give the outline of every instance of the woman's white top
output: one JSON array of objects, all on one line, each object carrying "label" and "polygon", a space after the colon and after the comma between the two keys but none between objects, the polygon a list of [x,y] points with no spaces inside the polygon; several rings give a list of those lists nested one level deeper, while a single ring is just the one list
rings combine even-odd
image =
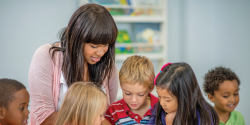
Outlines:
[{"label": "woman's white top", "polygon": [[[57,111],[59,111],[59,109],[60,109],[63,102],[63,100],[68,89],[68,86],[65,79],[62,71],[61,71],[60,86],[59,94],[59,98],[58,102]],[[106,93],[105,89],[102,85],[102,90]]]}]

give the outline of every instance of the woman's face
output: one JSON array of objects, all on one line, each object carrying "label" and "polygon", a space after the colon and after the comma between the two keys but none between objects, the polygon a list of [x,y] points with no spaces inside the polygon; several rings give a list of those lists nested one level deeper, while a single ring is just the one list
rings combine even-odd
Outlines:
[{"label": "woman's face", "polygon": [[110,44],[102,45],[104,44],[99,44],[85,43],[83,49],[83,51],[84,61],[88,63],[94,65],[92,64],[96,64],[99,60],[100,62],[101,57],[108,51],[109,45]]}]

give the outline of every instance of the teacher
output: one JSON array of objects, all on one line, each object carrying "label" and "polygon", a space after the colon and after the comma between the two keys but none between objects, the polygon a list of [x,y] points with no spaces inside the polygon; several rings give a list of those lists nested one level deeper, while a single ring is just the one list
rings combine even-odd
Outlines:
[{"label": "teacher", "polygon": [[60,36],[60,42],[52,44],[45,44],[38,48],[34,54],[30,65],[28,83],[29,81],[29,90],[31,98],[30,120],[29,125],[48,125],[53,124],[55,118],[61,106],[65,94],[68,89],[76,81],[95,82],[96,86],[102,88],[107,95],[109,104],[113,103],[116,99],[118,88],[118,75],[115,63],[115,43],[118,31],[115,22],[107,9],[102,6],[95,4],[86,4],[77,9],[72,16],[67,27],[62,30]]}]

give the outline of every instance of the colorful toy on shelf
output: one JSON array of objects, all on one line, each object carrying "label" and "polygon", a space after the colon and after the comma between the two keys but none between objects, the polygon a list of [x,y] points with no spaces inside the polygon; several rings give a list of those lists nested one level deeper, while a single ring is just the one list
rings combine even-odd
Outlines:
[{"label": "colorful toy on shelf", "polygon": [[136,36],[136,40],[139,42],[145,42],[151,44],[159,44],[160,42],[159,31],[156,31],[152,29],[148,28],[147,28],[141,32],[137,33]]},{"label": "colorful toy on shelf", "polygon": [[[89,0],[90,3],[94,3],[106,6],[106,8],[110,11],[111,15],[117,16],[120,15],[136,16],[145,15],[159,15],[158,11],[160,10],[158,9],[151,8],[149,7],[158,5],[158,0]],[[124,6],[124,8],[120,6],[120,5]],[[108,7],[111,5],[112,5],[112,7]],[[140,7],[143,6],[145,7]]]},{"label": "colorful toy on shelf", "polygon": [[[131,1],[129,0],[120,0],[120,5],[129,5],[130,6],[131,5]],[[132,12],[133,14],[133,9],[123,9],[124,15],[131,15]]]},{"label": "colorful toy on shelf", "polygon": [[160,25],[157,23],[136,23],[134,27],[135,32],[136,36],[136,41],[139,42],[147,43],[152,44],[159,44],[161,43],[160,38]]},{"label": "colorful toy on shelf", "polygon": [[123,54],[134,53],[134,49],[131,47],[116,47],[115,49],[115,53],[118,54]]},{"label": "colorful toy on shelf", "polygon": [[122,9],[116,8],[107,8],[107,9],[110,13],[110,14],[115,16],[116,15],[124,15],[124,11]]},{"label": "colorful toy on shelf", "polygon": [[[128,5],[130,5],[134,6],[134,8],[132,12],[129,14],[132,16],[150,15],[159,15],[159,10],[157,9],[151,8],[149,7],[156,6],[157,6],[159,1],[160,0],[126,0],[128,1]],[[142,9],[141,6],[144,6]],[[146,7],[148,8],[145,8]]]},{"label": "colorful toy on shelf", "polygon": [[134,53],[134,49],[131,47],[126,47],[126,53]]},{"label": "colorful toy on shelf", "polygon": [[131,43],[130,37],[129,36],[126,30],[119,30],[118,33],[117,39],[117,43]]},{"label": "colorful toy on shelf", "polygon": [[[117,38],[116,42],[117,41],[116,43],[117,45],[122,44],[127,44],[131,43],[131,40],[129,36],[127,31],[125,30],[120,30],[119,29]],[[115,53],[119,54],[124,53],[134,53],[134,51],[133,47],[129,46],[117,46],[115,49]]]},{"label": "colorful toy on shelf", "polygon": [[123,5],[128,5],[128,1],[126,0],[120,0],[120,4]]}]

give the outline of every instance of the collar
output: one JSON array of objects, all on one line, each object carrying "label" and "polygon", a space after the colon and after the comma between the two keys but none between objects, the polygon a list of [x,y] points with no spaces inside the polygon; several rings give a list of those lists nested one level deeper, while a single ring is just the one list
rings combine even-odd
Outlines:
[{"label": "collar", "polygon": [[227,123],[223,123],[221,120],[220,123],[226,124],[224,125],[229,124],[233,124],[234,125],[235,121],[233,118],[233,112],[235,111],[230,112],[230,114],[229,119],[225,122]]}]

